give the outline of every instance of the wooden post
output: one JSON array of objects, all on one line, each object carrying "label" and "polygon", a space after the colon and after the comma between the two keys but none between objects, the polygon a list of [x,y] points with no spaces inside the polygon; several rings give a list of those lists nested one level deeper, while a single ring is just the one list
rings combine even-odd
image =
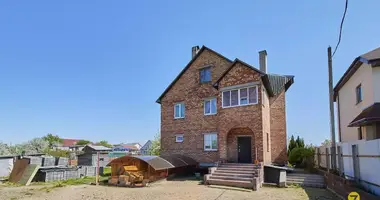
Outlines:
[{"label": "wooden post", "polygon": [[101,153],[97,152],[97,161],[96,176],[96,185],[99,185],[99,178],[100,164],[99,162],[100,158],[100,154]]}]

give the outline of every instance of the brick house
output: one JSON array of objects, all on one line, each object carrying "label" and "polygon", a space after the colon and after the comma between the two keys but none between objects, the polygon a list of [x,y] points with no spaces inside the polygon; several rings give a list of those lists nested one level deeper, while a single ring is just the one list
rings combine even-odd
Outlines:
[{"label": "brick house", "polygon": [[267,73],[266,66],[266,51],[259,52],[260,70],[238,59],[233,61],[205,46],[201,48],[197,46],[192,48],[192,59],[158,99],[157,103],[161,104],[161,155],[178,154],[183,154],[191,157],[199,162],[201,166],[208,166],[220,161],[247,163],[251,163],[256,160],[266,163],[283,163],[287,162],[285,97],[285,93],[294,81],[294,76],[277,75]]}]

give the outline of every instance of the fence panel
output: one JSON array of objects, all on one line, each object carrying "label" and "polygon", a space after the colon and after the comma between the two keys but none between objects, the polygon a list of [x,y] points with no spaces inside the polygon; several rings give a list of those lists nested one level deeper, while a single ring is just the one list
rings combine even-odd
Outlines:
[{"label": "fence panel", "polygon": [[[363,140],[353,142],[343,143],[337,143],[337,169],[349,179],[357,179],[363,187],[375,194],[380,195],[380,173],[378,172],[380,168],[380,139],[375,140],[371,140],[367,141]],[[331,166],[331,150],[330,146],[322,146],[317,148],[316,153],[317,158],[315,158],[317,166],[327,169]]]}]

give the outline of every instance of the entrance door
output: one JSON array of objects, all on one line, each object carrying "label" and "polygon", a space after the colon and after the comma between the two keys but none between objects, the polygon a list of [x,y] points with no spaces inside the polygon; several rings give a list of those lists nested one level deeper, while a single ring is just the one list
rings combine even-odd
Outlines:
[{"label": "entrance door", "polygon": [[238,162],[241,163],[252,163],[251,152],[251,137],[237,137],[238,149]]}]

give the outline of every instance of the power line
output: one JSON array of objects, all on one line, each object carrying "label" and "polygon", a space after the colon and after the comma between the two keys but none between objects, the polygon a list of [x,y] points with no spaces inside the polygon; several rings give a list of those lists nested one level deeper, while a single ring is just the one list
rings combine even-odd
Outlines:
[{"label": "power line", "polygon": [[341,40],[343,25],[345,18],[347,10],[348,4],[348,0],[346,0],[344,13],[342,19],[340,26],[340,30],[338,42],[332,55],[332,57],[334,56],[336,52],[341,41]]}]

